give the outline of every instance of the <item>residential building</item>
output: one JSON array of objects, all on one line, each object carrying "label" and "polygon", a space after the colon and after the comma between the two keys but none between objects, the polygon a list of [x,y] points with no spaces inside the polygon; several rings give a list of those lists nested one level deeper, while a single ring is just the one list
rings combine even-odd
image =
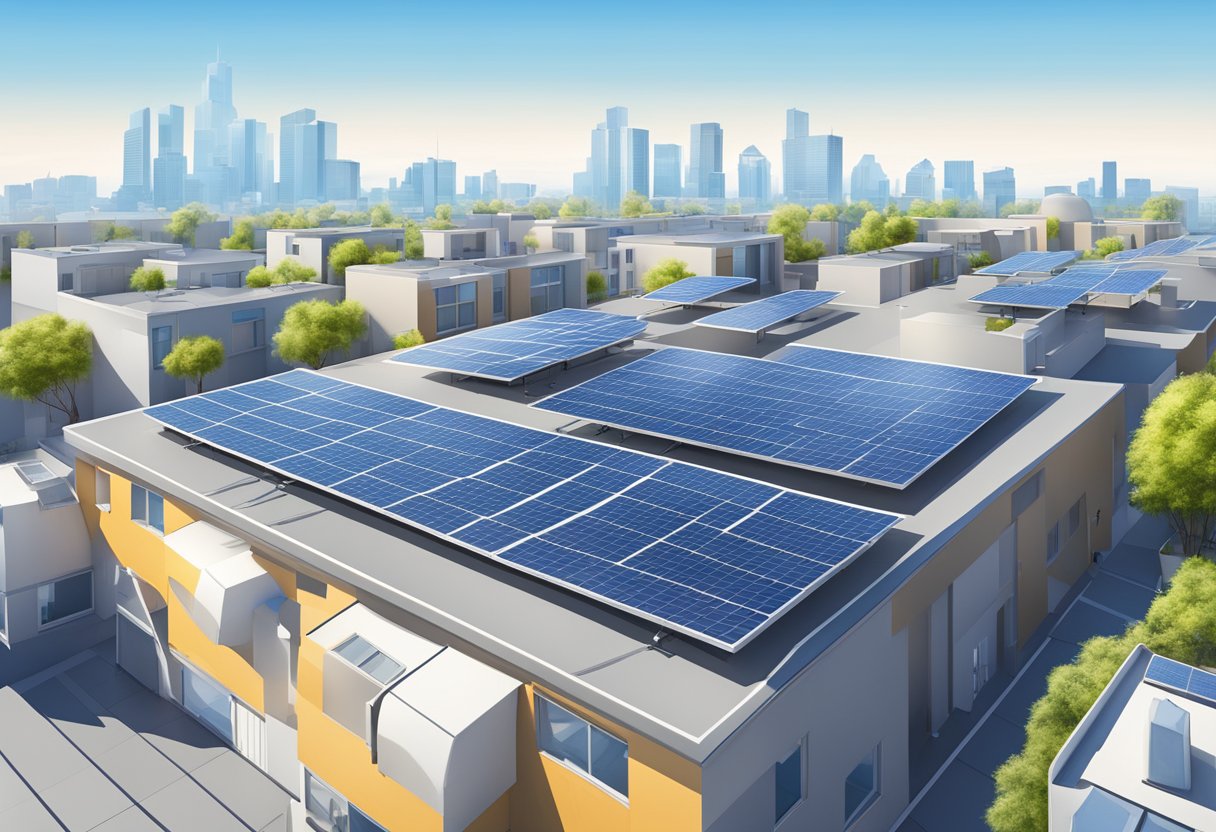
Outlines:
[{"label": "residential building", "polygon": [[753,145],[749,145],[739,156],[738,167],[739,198],[750,206],[760,208],[767,207],[771,202],[771,185],[772,179],[771,166],[767,158]]},{"label": "residential building", "polygon": [[477,175],[466,175],[464,178],[464,197],[468,200],[477,200],[481,198],[481,177]]},{"label": "residential building", "polygon": [[498,197],[498,175],[496,170],[487,171],[482,174],[482,183],[481,192],[484,199],[491,200]]},{"label": "residential building", "polygon": [[152,143],[151,122],[151,112],[149,108],[144,108],[131,114],[129,122],[130,126],[124,133],[123,158],[123,175],[122,184],[116,196],[120,209],[131,210],[137,208],[139,203],[147,201],[152,193],[151,147]]},{"label": "residential building", "polygon": [[923,159],[909,170],[906,177],[902,196],[907,200],[920,199],[931,202],[936,200],[936,189],[935,168],[928,159]]},{"label": "residential building", "polygon": [[978,199],[975,186],[974,161],[970,160],[947,160],[944,164],[944,185],[942,195],[943,199],[956,199],[963,202],[974,201]]},{"label": "residential building", "polygon": [[353,239],[361,239],[372,249],[381,246],[389,250],[404,252],[404,229],[399,227],[346,226],[305,229],[267,229],[266,234],[266,266],[272,270],[284,259],[294,259],[316,271],[318,281],[341,284],[341,276],[332,272],[328,262],[331,247],[343,241]]},{"label": "residential building", "polygon": [[1174,196],[1181,200],[1184,207],[1183,222],[1188,231],[1196,233],[1204,229],[1200,222],[1199,191],[1196,187],[1166,186],[1163,193]]},{"label": "residential building", "polygon": [[[655,144],[653,148],[654,159],[653,164],[653,187],[652,196],[657,197],[680,197],[682,193],[682,147],[677,144]],[[592,196],[589,192],[586,196]]]},{"label": "residential building", "polygon": [[692,125],[690,131],[690,143],[689,168],[684,190],[686,196],[703,199],[721,199],[725,197],[725,175],[723,165],[723,132],[719,123],[698,123]]},{"label": "residential building", "polygon": [[1117,183],[1118,179],[1117,174],[1117,163],[1114,161],[1104,161],[1102,164],[1102,183],[1101,198],[1103,202],[1112,204],[1117,201],[1118,197]]},{"label": "residential building", "polygon": [[497,227],[467,227],[447,229],[421,229],[423,245],[423,259],[450,261],[457,260],[478,260],[500,256],[502,250]]},{"label": "residential building", "polygon": [[325,173],[327,160],[337,159],[337,124],[317,120],[315,110],[301,109],[280,118],[280,177],[278,198],[281,205],[290,207],[303,202],[324,201],[326,190]]},{"label": "residential building", "polygon": [[647,233],[617,236],[616,243],[620,258],[620,292],[627,293],[641,291],[644,273],[662,261],[672,258],[682,261],[697,275],[709,276],[716,275],[751,277],[757,281],[746,291],[769,292],[780,290],[784,263],[784,243],[781,235],[747,231],[710,230],[699,232]]},{"label": "residential building", "polygon": [[649,131],[628,126],[628,110],[622,106],[607,109],[606,119],[592,131],[590,175],[594,201],[606,211],[616,211],[623,197],[632,191],[648,197],[650,192],[649,145]]},{"label": "residential building", "polygon": [[931,286],[953,280],[957,276],[954,246],[942,243],[908,243],[881,250],[840,257],[829,257],[820,259],[816,287],[825,290],[842,292],[839,302],[851,305],[880,306]]},{"label": "residential building", "polygon": [[[454,204],[456,197],[456,162],[429,157],[424,161],[413,163],[405,172],[398,199],[399,204],[407,211],[425,216],[433,215],[437,206],[441,204]],[[483,198],[494,199],[500,194],[496,174],[492,182],[494,196],[490,196],[483,179]]]},{"label": "residential building", "polygon": [[873,154],[864,154],[853,168],[850,179],[850,202],[868,201],[880,211],[884,209],[890,200],[890,181]]},{"label": "residential building", "polygon": [[983,173],[984,203],[985,212],[992,217],[1000,217],[1003,206],[1016,201],[1016,182],[1013,168],[1005,167]]},{"label": "residential building", "polygon": [[1124,188],[1124,199],[1130,205],[1137,206],[1142,204],[1152,195],[1151,180],[1143,178],[1126,178]]}]

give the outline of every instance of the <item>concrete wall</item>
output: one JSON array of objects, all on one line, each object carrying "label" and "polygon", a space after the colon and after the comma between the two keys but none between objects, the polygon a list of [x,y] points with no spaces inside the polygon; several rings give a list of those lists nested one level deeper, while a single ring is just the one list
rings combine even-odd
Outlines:
[{"label": "concrete wall", "polygon": [[875,306],[898,298],[911,291],[911,262],[894,262],[876,259],[859,266],[854,260],[849,264],[828,259],[820,260],[816,289],[843,292],[837,302],[845,304]]}]

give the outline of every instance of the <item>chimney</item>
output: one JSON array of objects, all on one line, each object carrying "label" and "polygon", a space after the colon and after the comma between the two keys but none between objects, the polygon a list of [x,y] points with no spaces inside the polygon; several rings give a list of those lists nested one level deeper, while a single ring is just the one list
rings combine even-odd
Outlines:
[{"label": "chimney", "polygon": [[1168,699],[1154,699],[1150,707],[1147,742],[1146,769],[1146,781],[1157,786],[1178,791],[1189,791],[1191,784],[1191,754],[1189,713]]}]

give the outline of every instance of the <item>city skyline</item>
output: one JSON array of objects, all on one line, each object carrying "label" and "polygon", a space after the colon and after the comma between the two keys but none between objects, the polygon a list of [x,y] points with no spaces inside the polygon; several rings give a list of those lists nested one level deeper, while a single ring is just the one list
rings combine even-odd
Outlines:
[{"label": "city skyline", "polygon": [[[883,27],[848,11],[776,2],[768,13],[733,21],[730,27],[698,26],[699,50],[729,47],[740,58],[686,73],[687,54],[658,46],[663,28],[680,20],[681,10],[644,7],[650,26],[616,49],[612,70],[587,76],[559,71],[583,54],[569,34],[570,20],[550,21],[533,2],[495,29],[504,42],[541,42],[547,55],[527,85],[515,73],[495,73],[503,57],[462,49],[456,41],[410,43],[409,58],[365,49],[354,59],[315,62],[318,49],[332,49],[353,27],[341,23],[279,45],[270,37],[273,13],[220,2],[214,21],[190,21],[196,43],[216,42],[221,59],[233,65],[234,103],[239,116],[275,124],[281,116],[305,107],[342,126],[343,156],[361,162],[364,187],[383,185],[417,159],[435,155],[457,161],[461,175],[496,168],[507,181],[536,182],[541,192],[570,192],[572,174],[584,168],[588,133],[611,106],[628,107],[631,126],[649,130],[651,144],[686,143],[693,123],[721,124],[725,160],[753,144],[772,161],[774,179],[780,182],[785,110],[792,107],[810,112],[810,132],[844,136],[844,170],[871,153],[894,180],[920,160],[975,159],[976,173],[1008,165],[1018,171],[1019,194],[1036,195],[1047,185],[1070,184],[1100,174],[1102,160],[1118,159],[1122,177],[1151,179],[1154,187],[1194,184],[1206,194],[1216,192],[1216,175],[1206,143],[1216,117],[1194,105],[1194,89],[1215,80],[1195,69],[1201,24],[1181,29],[1163,20],[1093,34],[1091,22],[1080,12],[1056,11],[1050,39],[1032,13],[1002,23],[1002,38],[1021,41],[1017,67],[939,48],[910,66],[900,26],[931,30],[947,23],[966,38],[986,39],[986,24],[958,10],[905,11],[885,3]],[[96,175],[102,193],[118,188],[120,135],[131,111],[175,104],[185,107],[186,135],[192,137],[201,71],[215,51],[184,54],[166,30],[185,21],[168,16],[132,32],[85,5],[69,4],[78,24],[62,34],[64,57],[48,70],[30,75],[36,56],[30,44],[15,44],[0,60],[0,67],[28,78],[8,94],[24,113],[0,141],[0,182],[23,182],[48,173]],[[1072,95],[1060,79],[1092,73],[1110,55],[1131,49],[1168,27],[1174,46],[1153,61],[1154,72],[1120,76],[1120,98]],[[816,25],[816,42],[808,50],[771,49],[773,19]],[[400,36],[407,25],[440,24],[439,10],[411,9],[408,16],[388,13],[380,37]],[[1155,111],[1185,113],[1171,122],[1126,118],[1142,100],[1153,100]],[[839,40],[864,24],[869,42],[862,62]],[[122,79],[98,92],[78,82],[85,71]],[[957,118],[944,118],[935,101],[964,102]],[[982,102],[1000,95],[1004,108],[984,120]],[[735,165],[724,163],[728,193],[738,188]],[[226,12],[239,8],[247,26],[230,27]],[[1216,18],[1213,10],[1193,4],[1194,16]],[[890,93],[899,77],[905,77],[906,95]],[[563,102],[560,109],[528,103],[529,99]],[[82,48],[100,38],[109,46],[101,52]],[[1171,140],[1168,156],[1157,149],[1163,134]],[[30,13],[14,9],[17,24]]]}]

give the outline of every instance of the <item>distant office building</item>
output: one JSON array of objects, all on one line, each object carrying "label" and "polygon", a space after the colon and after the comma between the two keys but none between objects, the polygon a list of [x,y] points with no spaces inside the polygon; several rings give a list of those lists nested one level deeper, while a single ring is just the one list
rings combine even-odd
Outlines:
[{"label": "distant office building", "polygon": [[178,105],[171,105],[159,109],[157,116],[157,154],[153,164],[153,200],[156,207],[171,210],[181,207],[184,203],[187,171],[187,160],[184,154],[184,108]]},{"label": "distant office building", "polygon": [[38,204],[49,205],[53,205],[58,189],[58,180],[53,177],[45,177],[33,180],[32,185],[33,201]]},{"label": "distant office building", "polygon": [[782,146],[783,164],[783,193],[786,200],[807,204],[826,202],[839,203],[843,201],[843,137],[832,135],[809,136],[809,115],[801,110],[792,109],[787,111],[787,134]]},{"label": "distant office building", "polygon": [[184,154],[184,108],[178,105],[170,105],[159,109],[157,116],[157,155]]},{"label": "distant office building", "polygon": [[682,195],[682,147],[677,144],[654,144],[653,149],[653,197],[678,197]]},{"label": "distant office building", "polygon": [[1050,185],[1044,187],[1044,196],[1048,196],[1054,194],[1072,194],[1072,187],[1065,185]]},{"label": "distant office building", "polygon": [[66,175],[59,178],[57,190],[55,197],[55,209],[57,214],[72,212],[80,212],[89,210],[97,200],[97,186],[96,177],[81,175]]},{"label": "distant office building", "polygon": [[146,201],[151,195],[152,178],[151,161],[151,146],[152,140],[150,108],[144,108],[131,114],[128,129],[124,132],[123,155],[123,174],[122,185],[116,195],[117,206],[122,210],[135,210],[141,201]]},{"label": "distant office building", "polygon": [[864,154],[853,168],[850,179],[850,191],[849,198],[852,203],[867,201],[882,211],[890,200],[890,182],[880,164],[876,162],[874,154]]},{"label": "distant office building", "polygon": [[843,137],[832,135],[810,136],[810,166],[809,189],[806,193],[806,201],[814,203],[825,202],[835,204],[843,203]]},{"label": "distant office building", "polygon": [[528,183],[504,182],[499,185],[499,194],[501,199],[510,202],[526,202],[532,198],[536,192],[536,185]]},{"label": "distant office building", "polygon": [[1151,197],[1151,180],[1143,178],[1126,178],[1124,188],[1124,198],[1129,205],[1140,205]]},{"label": "distant office building", "polygon": [[208,64],[202,90],[202,102],[195,107],[194,140],[195,173],[218,166],[226,166],[229,162],[229,134],[228,127],[236,118],[236,111],[233,105],[232,88],[232,68],[227,62],[218,61]]},{"label": "distant office building", "polygon": [[650,192],[649,131],[628,126],[628,108],[614,107],[607,110],[605,121],[598,124],[592,132],[590,174],[594,201],[608,211],[615,211],[626,194],[633,190],[647,197]]},{"label": "distant office building", "polygon": [[1097,194],[1096,189],[1096,179],[1093,177],[1077,182],[1077,195],[1091,203],[1095,202]]},{"label": "distant office building", "polygon": [[4,199],[7,211],[10,217],[19,217],[29,210],[33,200],[32,186],[29,182],[22,184],[10,184],[4,186]]},{"label": "distant office building", "polygon": [[921,199],[931,202],[936,199],[936,188],[935,169],[932,163],[927,159],[923,159],[910,169],[906,177],[905,186],[903,196],[912,199]]},{"label": "distant office building", "polygon": [[944,164],[944,183],[942,195],[943,200],[950,199],[956,199],[962,201],[974,201],[978,198],[975,187],[974,160],[947,160]]},{"label": "distant office building", "polygon": [[771,201],[771,166],[769,161],[754,145],[750,145],[739,155],[738,166],[739,196],[741,200],[749,200],[757,207],[767,206]]},{"label": "distant office building", "polygon": [[359,199],[361,194],[360,179],[360,164],[355,161],[349,160],[327,159],[325,163],[325,201],[351,201]]},{"label": "distant office building", "polygon": [[1014,169],[1009,167],[983,172],[983,195],[985,212],[991,217],[999,217],[1004,206],[1015,201],[1016,197],[1016,185]]},{"label": "distant office building", "polygon": [[786,139],[809,135],[809,113],[794,108],[787,109],[786,116],[787,120]]},{"label": "distant office building", "polygon": [[287,207],[306,201],[323,201],[326,193],[325,161],[336,159],[337,124],[317,120],[313,109],[302,109],[281,117],[280,123],[280,179],[278,201]]},{"label": "distant office building", "polygon": [[722,199],[725,195],[725,176],[723,168],[723,132],[719,123],[695,123],[690,128],[690,141],[689,172],[685,184],[686,195],[706,199]]},{"label": "distant office building", "polygon": [[1102,164],[1102,190],[1101,197],[1104,202],[1112,203],[1117,200],[1118,196],[1117,189],[1117,163],[1114,161],[1104,161]]},{"label": "distant office building", "polygon": [[499,184],[496,170],[491,170],[483,173],[481,190],[483,199],[493,199],[498,197]]},{"label": "distant office building", "polygon": [[242,198],[250,198],[255,202],[267,201],[274,181],[273,150],[273,134],[268,133],[267,124],[250,118],[232,122],[229,132],[229,150],[231,166],[235,171],[237,192]]},{"label": "distant office building", "polygon": [[1181,200],[1184,207],[1183,222],[1188,231],[1193,233],[1197,232],[1203,227],[1200,223],[1200,205],[1199,190],[1193,187],[1171,186],[1166,186],[1164,190],[1165,194],[1174,196]]},{"label": "distant office building", "polygon": [[481,180],[480,176],[474,175],[466,175],[464,178],[464,195],[467,200],[477,200],[481,198]]},{"label": "distant office building", "polygon": [[[444,160],[428,157],[425,161],[413,163],[406,171],[402,184],[402,201],[407,209],[415,212],[420,211],[426,215],[432,215],[438,205],[455,203],[456,193],[456,162],[449,160]],[[485,188],[485,181],[483,177],[483,197],[490,198]],[[495,192],[497,195],[498,187],[495,180]]]}]

